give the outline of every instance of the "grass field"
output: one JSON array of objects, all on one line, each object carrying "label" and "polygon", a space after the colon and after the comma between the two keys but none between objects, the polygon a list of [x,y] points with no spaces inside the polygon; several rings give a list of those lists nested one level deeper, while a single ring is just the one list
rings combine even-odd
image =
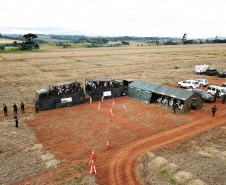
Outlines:
[{"label": "grass field", "polygon": [[[67,49],[57,48],[52,45],[50,49],[41,46],[39,52],[0,53],[1,72],[0,77],[1,84],[0,91],[1,95],[0,102],[4,102],[10,104],[23,100],[29,106],[33,105],[33,99],[36,89],[47,88],[50,83],[74,80],[79,80],[84,81],[84,79],[105,76],[111,77],[117,79],[137,79],[149,82],[164,84],[175,84],[179,81],[189,79],[200,78],[194,72],[195,65],[200,64],[206,64],[219,70],[226,69],[226,44],[219,44],[217,45],[204,45],[172,46],[147,46],[139,47],[135,46],[127,47],[82,48],[65,48]],[[206,77],[214,84],[221,84],[223,79],[215,77]],[[214,52],[217,55],[209,55]],[[77,60],[83,61],[78,63]],[[46,51],[42,51],[43,47]],[[174,69],[177,65],[178,69]]]},{"label": "grass field", "polygon": [[12,43],[15,41],[18,42],[24,42],[20,40],[16,40],[8,39],[0,38],[0,43],[5,43],[3,44]]},{"label": "grass field", "polygon": [[[3,117],[3,111],[0,112],[0,132],[1,136],[0,157],[0,184],[11,184],[15,182],[22,184],[38,181],[39,184],[60,184],[69,177],[74,179],[64,184],[79,184],[81,174],[87,175],[88,168],[80,168],[81,161],[85,162],[92,146],[99,150],[97,154],[101,155],[104,149],[105,141],[108,137],[112,139],[112,144],[116,149],[127,142],[133,143],[136,139],[153,135],[159,132],[187,124],[210,114],[211,104],[205,105],[204,109],[192,112],[187,115],[172,115],[172,112],[154,105],[146,104],[124,97],[117,98],[118,104],[115,108],[114,118],[109,118],[109,110],[110,100],[102,102],[101,106],[107,108],[102,112],[98,112],[96,102],[95,107],[87,104],[48,111],[44,111],[39,114],[34,114],[34,100],[36,89],[48,89],[48,84],[74,80],[79,80],[83,82],[86,78],[109,77],[117,79],[136,79],[159,84],[176,85],[177,81],[189,79],[202,78],[208,79],[210,84],[221,85],[226,79],[202,75],[194,74],[195,65],[206,64],[218,70],[226,69],[226,44],[185,45],[169,46],[137,46],[136,42],[129,46],[121,47],[77,48],[59,48],[53,45],[41,45],[39,52],[0,53],[0,104],[6,103],[9,111],[9,117]],[[19,129],[15,129],[12,110],[13,103],[19,105],[22,100],[25,104],[26,114],[19,114]],[[122,113],[120,105],[126,100],[128,104],[128,110],[132,114]],[[217,113],[225,114],[220,100],[217,101],[221,106]],[[169,157],[158,151],[155,156]],[[219,143],[221,153],[226,146]],[[96,183],[92,178],[88,184]],[[103,164],[110,162],[103,159]],[[92,138],[90,133],[94,134]]]}]

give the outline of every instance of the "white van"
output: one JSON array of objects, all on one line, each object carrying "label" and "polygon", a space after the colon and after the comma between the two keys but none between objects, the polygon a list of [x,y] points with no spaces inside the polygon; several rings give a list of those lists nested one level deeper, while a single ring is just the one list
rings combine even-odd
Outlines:
[{"label": "white van", "polygon": [[195,68],[195,73],[198,74],[202,74],[206,72],[206,71],[209,67],[210,66],[203,64],[205,65],[196,65]]},{"label": "white van", "polygon": [[219,90],[219,94],[218,97],[222,97],[224,93],[225,95],[226,93],[226,87],[221,87],[213,85],[212,85],[208,86],[207,94],[208,93],[214,96],[217,90]]}]

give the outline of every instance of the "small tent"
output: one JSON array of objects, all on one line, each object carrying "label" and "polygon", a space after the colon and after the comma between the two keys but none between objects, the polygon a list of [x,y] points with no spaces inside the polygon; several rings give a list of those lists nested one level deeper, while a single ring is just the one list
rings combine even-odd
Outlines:
[{"label": "small tent", "polygon": [[139,100],[143,102],[150,103],[158,102],[162,104],[162,100],[168,100],[166,101],[166,105],[170,108],[172,107],[172,103],[170,106],[169,102],[171,101],[177,102],[178,109],[180,107],[181,111],[178,111],[182,114],[189,112],[192,109],[190,108],[201,109],[203,106],[201,97],[196,94],[193,92],[163,85],[155,84],[137,80],[134,81],[128,85],[127,94],[130,97]]}]

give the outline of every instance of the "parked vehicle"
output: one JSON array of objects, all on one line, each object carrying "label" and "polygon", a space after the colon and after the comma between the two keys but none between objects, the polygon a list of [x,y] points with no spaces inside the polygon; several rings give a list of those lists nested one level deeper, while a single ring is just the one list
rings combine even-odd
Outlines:
[{"label": "parked vehicle", "polygon": [[197,82],[198,80],[198,82],[200,86],[201,87],[209,85],[208,84],[208,80],[206,79],[195,79]]},{"label": "parked vehicle", "polygon": [[219,77],[226,77],[226,70],[221,70],[223,71],[219,71],[218,74]]},{"label": "parked vehicle", "polygon": [[217,90],[219,90],[219,92],[218,97],[222,97],[223,94],[226,94],[226,87],[221,87],[213,85],[212,85],[208,86],[207,94],[208,93],[214,96]]},{"label": "parked vehicle", "polygon": [[224,83],[223,82],[222,87],[226,87],[226,83]]},{"label": "parked vehicle", "polygon": [[214,97],[206,92],[206,91],[199,89],[187,89],[185,90],[191,91],[195,93],[201,97],[204,103],[205,102],[210,102],[214,100]]},{"label": "parked vehicle", "polygon": [[180,87],[194,89],[195,88],[199,88],[199,83],[195,80],[185,80],[187,81],[182,81],[177,83],[177,86]]},{"label": "parked vehicle", "polygon": [[217,70],[212,68],[208,68],[206,71],[206,75],[211,76],[213,76],[218,75],[218,71]]},{"label": "parked vehicle", "polygon": [[198,74],[202,74],[206,72],[206,70],[210,67],[207,65],[196,65],[195,68],[195,73]]}]

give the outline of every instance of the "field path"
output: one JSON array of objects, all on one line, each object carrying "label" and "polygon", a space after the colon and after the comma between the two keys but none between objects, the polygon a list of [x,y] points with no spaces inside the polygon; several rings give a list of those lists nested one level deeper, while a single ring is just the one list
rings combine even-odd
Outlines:
[{"label": "field path", "polygon": [[175,128],[155,134],[145,138],[139,139],[134,142],[121,146],[105,152],[100,155],[96,160],[98,172],[97,176],[100,180],[99,179],[100,184],[107,184],[116,185],[127,184],[131,185],[140,184],[139,180],[137,180],[134,173],[137,162],[137,157],[144,153],[169,144],[177,142],[196,135],[204,131],[226,123],[225,118],[225,113],[220,112],[222,114],[214,118],[209,116],[201,120],[197,120],[188,124]]}]

